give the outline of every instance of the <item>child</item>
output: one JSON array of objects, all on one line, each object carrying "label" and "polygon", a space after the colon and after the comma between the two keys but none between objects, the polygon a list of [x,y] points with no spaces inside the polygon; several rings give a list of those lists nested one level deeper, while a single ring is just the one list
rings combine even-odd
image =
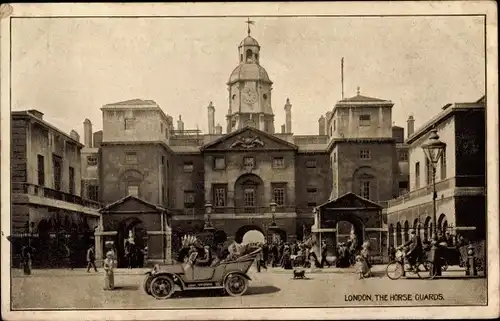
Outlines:
[{"label": "child", "polygon": [[105,272],[105,290],[113,290],[114,288],[114,269],[115,265],[114,254],[112,251],[108,251],[106,255],[106,259],[104,261],[103,265]]}]

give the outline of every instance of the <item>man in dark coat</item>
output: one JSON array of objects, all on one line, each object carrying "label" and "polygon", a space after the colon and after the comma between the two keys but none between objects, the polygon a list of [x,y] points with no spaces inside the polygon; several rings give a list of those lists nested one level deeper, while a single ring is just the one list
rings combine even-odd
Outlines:
[{"label": "man in dark coat", "polygon": [[95,264],[95,249],[94,245],[90,245],[92,246],[87,250],[87,270],[88,274],[90,272],[90,268],[93,267],[96,273],[98,271]]},{"label": "man in dark coat", "polygon": [[410,266],[414,267],[422,254],[422,243],[420,237],[416,234],[415,230],[412,230],[411,233],[410,240],[405,244],[402,246],[407,247],[408,245],[408,251],[406,252],[406,256],[410,265]]},{"label": "man in dark coat", "polygon": [[320,267],[324,267],[327,264],[329,268],[331,266],[329,262],[327,260],[327,243],[324,241],[322,241],[321,250],[321,255],[322,259],[321,260]]}]

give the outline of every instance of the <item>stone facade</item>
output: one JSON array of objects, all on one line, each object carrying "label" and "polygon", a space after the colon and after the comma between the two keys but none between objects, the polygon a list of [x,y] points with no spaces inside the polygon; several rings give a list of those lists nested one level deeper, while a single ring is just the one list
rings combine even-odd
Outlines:
[{"label": "stone facade", "polygon": [[431,239],[433,230],[432,183],[431,167],[427,161],[421,144],[426,141],[431,128],[436,129],[440,140],[446,144],[446,148],[436,168],[436,225],[438,233],[448,231],[453,235],[460,234],[470,240],[485,239],[486,210],[485,181],[485,107],[484,98],[476,102],[449,104],[436,116],[408,138],[409,154],[410,192],[388,202],[388,228],[391,245],[399,245],[408,240],[408,229],[416,228],[424,239]]}]

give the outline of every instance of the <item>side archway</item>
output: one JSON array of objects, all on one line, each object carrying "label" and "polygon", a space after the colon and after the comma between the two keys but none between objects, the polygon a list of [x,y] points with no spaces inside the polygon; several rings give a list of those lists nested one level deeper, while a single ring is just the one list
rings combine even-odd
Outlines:
[{"label": "side archway", "polygon": [[397,222],[396,227],[396,245],[398,246],[403,244],[402,229],[401,223],[399,222]]},{"label": "side archway", "polygon": [[405,243],[409,241],[409,222],[406,220],[404,223],[403,229],[403,233],[404,237],[403,243]]},{"label": "side archway", "polygon": [[256,238],[257,240],[261,239],[260,234],[265,241],[264,231],[258,226],[254,225],[247,225],[240,227],[236,232],[234,241],[239,244],[243,243],[244,239],[246,240],[244,241],[248,241],[248,235],[246,239],[245,236],[248,233],[254,231],[258,233],[250,233],[250,239]]}]

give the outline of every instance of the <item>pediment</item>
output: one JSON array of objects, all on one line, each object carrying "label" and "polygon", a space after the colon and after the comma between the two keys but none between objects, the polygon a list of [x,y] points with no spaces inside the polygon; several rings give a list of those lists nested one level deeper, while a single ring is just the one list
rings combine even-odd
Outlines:
[{"label": "pediment", "polygon": [[336,199],[327,202],[319,206],[319,208],[344,209],[348,208],[351,209],[381,209],[382,207],[378,204],[369,200],[363,198],[353,193],[348,193]]},{"label": "pediment", "polygon": [[266,150],[298,150],[297,146],[293,144],[267,133],[251,127],[247,127],[228,134],[214,141],[209,143],[202,147],[202,151],[222,151],[220,150],[228,151],[232,150],[237,151]]},{"label": "pediment", "polygon": [[140,213],[149,212],[166,212],[167,210],[159,206],[152,204],[140,199],[133,196],[128,196],[115,202],[108,205],[100,210],[101,213],[123,213],[136,212]]}]

